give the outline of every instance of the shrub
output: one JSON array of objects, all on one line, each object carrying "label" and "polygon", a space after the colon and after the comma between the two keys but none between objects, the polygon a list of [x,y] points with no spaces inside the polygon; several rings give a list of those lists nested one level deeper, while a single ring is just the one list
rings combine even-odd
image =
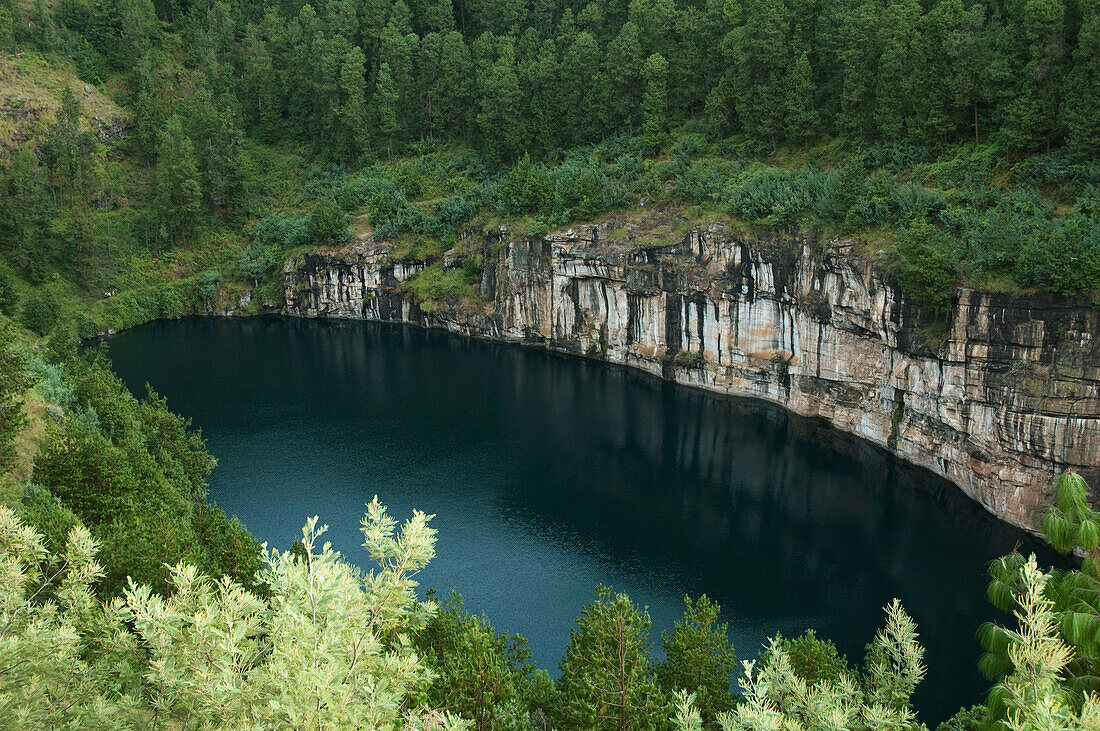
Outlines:
[{"label": "shrub", "polygon": [[476,298],[480,267],[472,257],[466,260],[462,267],[444,271],[441,264],[437,262],[416,273],[404,282],[403,286],[423,306],[430,310],[436,302]]},{"label": "shrub", "polygon": [[74,318],[77,336],[83,340],[91,339],[98,336],[99,332],[99,327],[97,323],[88,313],[81,311]]},{"label": "shrub", "polygon": [[737,217],[751,221],[765,221],[770,223],[785,224],[793,223],[806,213],[815,209],[819,200],[824,196],[826,188],[824,175],[818,171],[810,168],[804,168],[793,173],[780,169],[753,169],[727,187],[725,195],[730,212]]},{"label": "shrub", "polygon": [[200,274],[199,281],[198,290],[204,306],[210,308],[213,304],[219,287],[222,281],[222,277],[221,273],[215,270],[210,270]]},{"label": "shrub", "polygon": [[949,310],[956,276],[957,259],[947,235],[926,221],[918,219],[911,222],[903,232],[897,247],[898,261],[898,278],[903,292],[914,301],[934,315],[943,315]]},{"label": "shrub", "polygon": [[5,262],[0,262],[0,312],[10,316],[15,313],[19,302],[19,298],[16,286],[16,276],[10,267]]},{"label": "shrub", "polygon": [[1025,286],[1037,286],[1060,295],[1068,297],[1083,295],[1097,290],[1100,285],[1100,230],[1075,216],[1059,223],[1050,236],[1040,235],[1030,238],[1016,262],[1016,279]]},{"label": "shrub", "polygon": [[22,312],[22,322],[30,330],[40,335],[44,335],[52,329],[59,319],[61,308],[58,298],[51,292],[45,289],[37,289],[24,302]]},{"label": "shrub", "polygon": [[316,244],[323,245],[339,245],[347,242],[351,238],[348,219],[346,212],[334,199],[322,199],[315,204],[309,219],[311,237]]}]

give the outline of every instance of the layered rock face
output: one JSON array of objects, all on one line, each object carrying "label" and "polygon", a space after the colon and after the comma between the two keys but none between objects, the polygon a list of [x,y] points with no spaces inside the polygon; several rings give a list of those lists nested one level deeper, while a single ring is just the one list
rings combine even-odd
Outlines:
[{"label": "layered rock face", "polygon": [[320,253],[286,263],[286,311],[289,315],[405,322],[481,337],[536,345],[642,369],[667,379],[728,394],[766,400],[805,416],[818,417],[949,479],[1000,518],[1033,531],[1051,494],[1050,478],[1069,467],[1083,473],[1094,488],[1100,487],[1100,341],[1097,309],[1089,304],[958,290],[945,340],[930,347],[920,332],[919,314],[874,262],[862,261],[844,244],[824,245],[796,235],[736,235],[717,228],[689,233],[682,241],[665,246],[639,246],[606,227],[590,227],[537,239],[490,236],[482,245],[481,304],[468,302],[420,307],[400,285],[423,265],[393,262],[386,247],[367,239],[345,250]]}]

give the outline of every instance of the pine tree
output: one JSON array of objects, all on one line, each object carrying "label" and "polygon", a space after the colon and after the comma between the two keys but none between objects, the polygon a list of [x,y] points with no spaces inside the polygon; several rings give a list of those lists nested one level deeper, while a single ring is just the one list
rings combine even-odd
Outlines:
[{"label": "pine tree", "polygon": [[196,83],[197,89],[181,104],[180,117],[191,140],[201,175],[200,184],[206,203],[215,216],[231,215],[241,207],[243,193],[243,177],[240,158],[240,148],[243,140],[240,119],[240,104],[234,95],[226,93],[216,98],[200,76]]},{"label": "pine tree", "polygon": [[979,142],[979,129],[978,106],[982,96],[981,77],[983,66],[983,55],[982,39],[985,29],[985,8],[977,4],[965,9],[959,0],[950,0],[948,4],[950,11],[950,20],[941,49],[948,60],[947,88],[954,108],[965,117],[965,125],[973,130],[975,143]]},{"label": "pine tree", "polygon": [[[913,116],[915,77],[920,71],[917,65],[917,25],[921,9],[917,0],[891,0],[883,11],[878,32],[878,44],[881,50],[875,82],[874,96],[875,100],[874,119],[878,134],[882,139],[890,141],[900,139],[907,131],[906,124]],[[922,88],[921,100],[925,92]]]},{"label": "pine tree", "polygon": [[532,139],[543,153],[549,153],[562,147],[561,137],[566,131],[561,123],[557,105],[560,93],[561,67],[561,56],[553,39],[545,39],[535,57],[523,67],[523,87],[529,91],[528,111],[527,115]]},{"label": "pine tree", "polygon": [[637,26],[631,22],[626,22],[607,48],[603,75],[608,85],[607,102],[604,125],[609,129],[624,123],[631,132],[638,122],[639,94],[642,83],[643,58],[640,47],[641,43]]},{"label": "pine tree", "polygon": [[346,52],[340,68],[339,87],[339,99],[335,114],[336,125],[333,141],[336,153],[340,158],[355,162],[363,151],[367,140],[367,110],[364,92],[365,59],[361,50],[357,47],[351,46]]},{"label": "pine tree", "polygon": [[842,2],[824,4],[821,8],[821,29],[818,35],[817,52],[822,59],[821,67],[835,70],[818,91],[818,98],[826,105],[822,117],[832,121],[838,133],[854,141],[874,138],[874,118],[875,90],[880,52],[878,45],[877,30],[881,25],[882,4],[871,0],[847,0]]},{"label": "pine tree", "polygon": [[173,242],[193,230],[196,215],[200,209],[202,195],[196,158],[191,140],[184,132],[182,121],[178,115],[173,115],[167,122],[161,135],[157,158],[156,179],[156,207],[162,223],[165,236]]},{"label": "pine tree", "polygon": [[642,102],[643,134],[647,145],[653,149],[659,148],[665,141],[667,126],[667,87],[668,65],[664,57],[656,52],[647,58],[642,70],[642,76],[645,82],[645,89]]},{"label": "pine tree", "polygon": [[1054,134],[1057,105],[1056,95],[1061,81],[1061,69],[1064,52],[1064,34],[1065,6],[1062,0],[1027,0],[1024,6],[1024,27],[1029,59],[1024,69],[1019,94],[1009,105],[1003,131],[1011,147],[1018,151],[1033,151],[1049,145]]},{"label": "pine tree", "polygon": [[514,58],[514,48],[509,39],[504,39],[494,60],[478,74],[477,83],[478,111],[476,121],[487,155],[492,159],[498,161],[519,155],[526,146],[526,137],[521,109],[522,92],[519,85]]},{"label": "pine tree", "polygon": [[617,594],[612,598],[610,588],[599,586],[596,590],[596,599],[582,610],[561,665],[560,685],[563,696],[561,726],[598,731],[616,729],[624,731],[662,728],[670,714],[667,702],[658,688],[649,668],[650,644],[648,632],[650,625],[648,613],[635,607],[626,595]]},{"label": "pine tree", "polygon": [[784,80],[783,111],[783,128],[786,139],[792,142],[806,146],[819,132],[818,126],[819,120],[815,105],[813,80],[808,51],[804,52],[788,67]]},{"label": "pine tree", "polygon": [[662,646],[667,658],[655,667],[658,683],[668,693],[684,690],[693,695],[695,704],[700,710],[708,728],[716,726],[718,715],[732,709],[735,700],[730,691],[730,684],[737,671],[735,650],[729,644],[728,625],[718,623],[721,607],[703,594],[694,604],[686,595],[684,599],[685,608],[683,618],[675,624],[672,633],[662,635]]},{"label": "pine tree", "polygon": [[452,31],[443,38],[439,64],[440,68],[439,87],[439,115],[442,119],[442,126],[451,133],[463,138],[467,135],[474,106],[471,101],[472,71],[469,51],[460,33]]},{"label": "pine tree", "polygon": [[[560,81],[560,97],[555,107],[558,111],[558,121],[566,126],[565,140],[571,146],[596,141],[600,132],[600,113],[606,102],[602,93],[605,85],[597,75],[600,68],[601,54],[595,38],[586,30],[577,34],[572,44],[566,50],[559,68],[563,75]],[[568,110],[567,115],[560,114],[561,110]]]},{"label": "pine tree", "polygon": [[280,135],[282,113],[279,92],[278,76],[276,72],[274,56],[268,36],[282,23],[275,13],[269,10],[265,14],[262,27],[250,24],[247,28],[243,42],[244,64],[242,83],[242,101],[249,126],[260,139],[273,143]]},{"label": "pine tree", "polygon": [[1097,112],[1097,101],[1100,97],[1100,3],[1093,1],[1081,4],[1082,20],[1077,39],[1077,46],[1073,54],[1073,65],[1064,82],[1062,92],[1063,100],[1059,110],[1059,118],[1069,145],[1083,153],[1093,155],[1100,154],[1100,116]]},{"label": "pine tree", "polygon": [[386,142],[387,153],[391,160],[393,156],[394,140],[400,129],[398,118],[399,93],[388,63],[383,62],[378,72],[373,106],[378,119],[378,128]]},{"label": "pine tree", "polygon": [[746,24],[736,30],[733,52],[736,69],[734,76],[733,97],[740,122],[746,133],[758,139],[774,143],[781,136],[783,124],[782,113],[784,93],[784,79],[789,57],[789,13],[783,0],[757,0],[746,10]]},{"label": "pine tree", "polygon": [[428,32],[435,32],[445,34],[454,31],[456,27],[453,6],[451,0],[431,0],[428,4],[424,16],[424,26]]}]

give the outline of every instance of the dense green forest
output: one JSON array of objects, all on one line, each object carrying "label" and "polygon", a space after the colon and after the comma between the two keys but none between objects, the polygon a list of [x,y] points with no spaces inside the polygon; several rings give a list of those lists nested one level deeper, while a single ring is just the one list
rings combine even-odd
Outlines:
[{"label": "dense green forest", "polygon": [[[524,641],[465,611],[460,597],[417,599],[414,576],[434,554],[434,531],[421,513],[401,527],[375,502],[364,520],[365,549],[380,568],[362,573],[326,545],[314,520],[289,551],[268,551],[205,499],[205,481],[215,464],[198,434],[152,391],[136,400],[85,339],[157,318],[214,310],[249,290],[253,309],[280,297],[282,265],[289,254],[367,234],[394,241],[393,256],[432,264],[406,284],[419,299],[476,297],[477,259],[446,274],[436,262],[468,232],[505,224],[513,235],[540,235],[572,223],[660,207],[681,230],[722,218],[741,228],[806,229],[884,254],[880,262],[930,321],[947,315],[955,285],[1087,299],[1100,293],[1100,7],[1096,0],[632,0],[409,0],[186,2],[175,0],[0,0],[0,489],[0,727],[21,727],[631,729],[921,728],[909,700],[924,671],[917,627],[895,603],[862,662],[851,662],[817,635],[775,639],[757,662],[739,666],[712,601],[687,599],[683,621],[659,641],[667,659],[654,663],[647,613],[603,586],[579,617],[557,681],[531,663]],[[1016,626],[981,627],[982,668],[993,688],[984,705],[962,711],[942,728],[1100,729],[1100,613],[1100,519],[1079,476],[1066,475],[1043,528],[1054,548],[1087,556],[1079,570],[1045,573],[1016,553],[991,564],[989,594],[993,606],[1016,614]]]},{"label": "dense green forest", "polygon": [[[9,265],[2,287],[17,294],[45,289],[22,306],[7,302],[31,330],[48,331],[59,311],[92,309],[80,322],[81,335],[206,308],[227,291],[269,282],[288,252],[365,233],[404,241],[396,255],[433,261],[468,227],[508,221],[518,236],[645,205],[666,205],[687,225],[721,215],[745,226],[809,227],[826,236],[846,236],[891,253],[886,264],[930,318],[945,314],[955,284],[1091,297],[1100,281],[1100,119],[1100,5],[1062,0],[833,2],[635,0],[631,2],[341,0],[279,3],[4,0],[0,11],[0,98],[6,99],[0,139],[0,252]],[[416,293],[465,294],[461,275],[446,282],[429,270]],[[124,295],[119,301],[94,303],[105,291]]]}]

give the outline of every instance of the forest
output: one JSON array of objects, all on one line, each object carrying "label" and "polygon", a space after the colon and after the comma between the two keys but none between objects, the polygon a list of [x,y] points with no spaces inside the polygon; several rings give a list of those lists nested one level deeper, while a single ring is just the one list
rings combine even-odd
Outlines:
[{"label": "forest", "polygon": [[[460,241],[460,232],[500,222],[529,235],[643,205],[666,206],[687,225],[723,217],[746,227],[808,228],[824,238],[846,237],[889,255],[883,263],[931,320],[946,314],[955,285],[1090,298],[1100,282],[1100,114],[1100,9],[1094,2],[1021,1],[674,2],[670,0],[587,2],[336,0],[316,4],[5,0],[0,10],[0,92],[5,100],[0,183],[5,192],[0,227],[4,290],[36,295],[16,311],[31,330],[46,332],[60,311],[87,311],[81,323],[84,335],[204,308],[234,286],[267,284],[289,251],[369,233],[402,242],[395,255],[432,261]],[[451,296],[464,294],[463,282],[428,279],[419,288]],[[105,291],[124,299],[96,303]]]},{"label": "forest", "polygon": [[[295,545],[269,549],[206,500],[206,480],[216,464],[198,433],[153,391],[134,399],[89,339],[150,320],[207,312],[250,291],[252,309],[281,293],[282,264],[291,254],[368,235],[394,242],[393,257],[430,264],[406,286],[421,299],[476,297],[477,259],[444,273],[442,253],[495,226],[528,237],[644,207],[663,209],[686,229],[720,219],[743,229],[807,230],[873,255],[930,323],[944,322],[958,286],[1089,301],[1100,292],[1100,7],[1096,0],[458,0],[183,1],[169,0],[0,0],[0,621],[0,726],[7,728],[292,728],[661,729],[923,728],[909,701],[924,672],[918,629],[899,604],[891,604],[862,661],[849,660],[816,634],[774,639],[757,661],[739,665],[713,601],[686,597],[683,620],[655,646],[645,609],[603,586],[580,614],[557,680],[531,662],[524,640],[465,610],[460,595],[421,597],[414,576],[434,555],[434,530],[423,513],[400,525],[376,500],[363,520],[364,548],[379,568],[363,573],[323,542],[323,525],[311,519]],[[988,568],[990,607],[1013,616],[979,628],[990,695],[940,729],[1100,729],[1100,568],[1100,518],[1079,475],[1061,476],[1042,528],[1054,549],[1085,556],[1079,570],[1044,572],[1025,556],[1011,553]]]}]

